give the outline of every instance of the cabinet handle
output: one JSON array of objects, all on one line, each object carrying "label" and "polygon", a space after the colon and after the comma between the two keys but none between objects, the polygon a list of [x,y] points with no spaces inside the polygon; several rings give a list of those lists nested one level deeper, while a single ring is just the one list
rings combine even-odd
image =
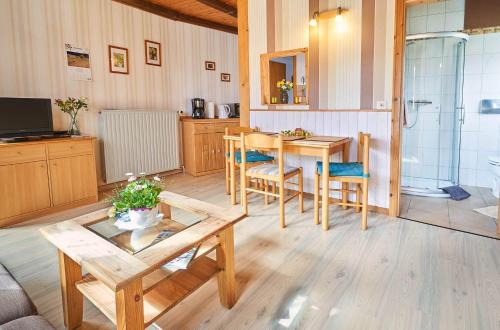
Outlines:
[{"label": "cabinet handle", "polygon": [[212,150],[212,154],[215,154],[215,150],[213,148]]}]

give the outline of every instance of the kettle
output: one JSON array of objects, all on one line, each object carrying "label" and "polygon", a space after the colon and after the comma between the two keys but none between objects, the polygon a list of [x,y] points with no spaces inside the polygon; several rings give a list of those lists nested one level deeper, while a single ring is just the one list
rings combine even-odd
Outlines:
[{"label": "kettle", "polygon": [[218,115],[219,119],[225,119],[229,118],[230,114],[231,114],[231,110],[229,106],[230,105],[225,104],[222,104],[218,105]]}]

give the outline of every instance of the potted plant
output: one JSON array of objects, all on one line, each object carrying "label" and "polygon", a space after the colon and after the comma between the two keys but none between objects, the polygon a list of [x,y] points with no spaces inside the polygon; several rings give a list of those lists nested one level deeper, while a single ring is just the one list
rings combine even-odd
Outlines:
[{"label": "potted plant", "polygon": [[293,82],[283,79],[283,80],[277,82],[277,85],[276,85],[280,92],[280,100],[282,104],[288,104],[289,100],[288,95],[288,91],[290,91],[293,87]]},{"label": "potted plant", "polygon": [[68,134],[73,135],[81,135],[78,127],[77,116],[80,110],[88,111],[88,99],[84,97],[76,98],[70,97],[64,100],[60,99],[56,99],[55,103],[63,113],[64,112],[70,115],[70,124],[68,130]]},{"label": "potted plant", "polygon": [[145,173],[140,173],[141,176],[138,178],[131,173],[127,173],[128,179],[128,184],[122,189],[116,191],[114,196],[111,200],[113,206],[110,212],[109,216],[115,216],[119,219],[126,218],[127,215],[131,224],[138,227],[146,227],[154,224],[157,218],[158,214],[159,195],[162,190],[161,180],[157,175],[151,180],[145,177]]}]

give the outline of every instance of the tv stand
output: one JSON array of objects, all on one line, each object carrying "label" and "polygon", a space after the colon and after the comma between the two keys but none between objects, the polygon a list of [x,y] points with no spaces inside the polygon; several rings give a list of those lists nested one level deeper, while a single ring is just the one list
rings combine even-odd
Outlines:
[{"label": "tv stand", "polygon": [[37,141],[51,139],[68,137],[72,136],[63,131],[58,131],[54,132],[47,132],[39,133],[32,135],[22,135],[10,136],[0,137],[0,142],[7,143],[27,142],[32,141]]},{"label": "tv stand", "polygon": [[6,143],[0,144],[0,181],[3,187],[8,187],[9,193],[3,194],[0,199],[0,228],[11,225],[46,214],[97,202],[98,198],[96,177],[95,148],[96,139],[91,137],[82,137],[77,139],[71,138],[62,138],[14,143]]}]

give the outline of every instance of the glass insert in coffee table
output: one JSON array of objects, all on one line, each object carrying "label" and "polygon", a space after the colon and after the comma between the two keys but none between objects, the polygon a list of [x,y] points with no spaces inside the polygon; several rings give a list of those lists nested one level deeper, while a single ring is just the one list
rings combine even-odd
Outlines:
[{"label": "glass insert in coffee table", "polygon": [[163,240],[174,235],[187,228],[208,218],[206,215],[191,212],[177,208],[171,206],[171,218],[167,218],[160,214],[161,219],[156,225],[142,229],[137,229],[131,230],[121,229],[116,226],[117,219],[109,217],[104,218],[85,226],[86,228],[112,243],[131,254],[135,254],[142,251]]}]

